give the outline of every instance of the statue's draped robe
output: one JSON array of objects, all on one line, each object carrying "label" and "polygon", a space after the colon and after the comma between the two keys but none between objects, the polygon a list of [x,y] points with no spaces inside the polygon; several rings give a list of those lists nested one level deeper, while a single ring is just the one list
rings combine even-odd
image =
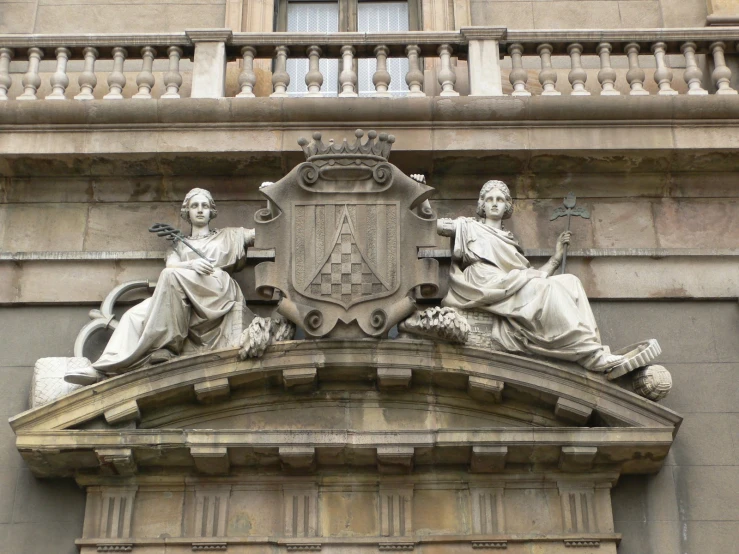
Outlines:
[{"label": "statue's draped robe", "polygon": [[482,310],[497,315],[492,332],[494,341],[505,351],[538,354],[581,363],[586,367],[592,368],[603,364],[610,350],[601,344],[598,329],[586,295],[579,279],[569,274],[548,276],[545,272],[532,268],[512,234],[508,231],[495,229],[473,219],[461,218],[455,220],[455,234],[449,292],[442,302],[443,306],[472,310]]},{"label": "statue's draped robe", "polygon": [[[176,355],[192,352],[237,346],[240,334],[249,311],[245,304],[242,291],[229,274],[244,267],[246,258],[246,245],[254,242],[254,230],[241,228],[223,228],[204,238],[187,240],[216,263],[217,270],[211,275],[200,275],[194,269],[166,268],[161,272],[153,295],[124,313],[102,355],[93,365],[98,370],[108,373],[116,373],[144,365],[155,350],[166,349]],[[181,261],[197,260],[200,256],[178,241],[173,250]]]}]

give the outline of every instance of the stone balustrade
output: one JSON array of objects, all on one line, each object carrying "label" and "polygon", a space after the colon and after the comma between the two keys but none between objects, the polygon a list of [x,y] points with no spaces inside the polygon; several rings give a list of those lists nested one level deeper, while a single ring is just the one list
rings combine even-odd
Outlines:
[{"label": "stone balustrade", "polygon": [[[304,33],[234,33],[226,29],[202,29],[170,34],[30,35],[0,35],[0,100],[107,100],[193,97],[204,98],[269,96],[279,98],[289,96],[291,76],[286,63],[292,58],[308,59],[304,78],[308,97],[329,96],[319,61],[332,58],[339,62],[337,96],[347,99],[360,96],[390,97],[389,58],[407,58],[406,90],[400,96],[511,96],[666,95],[737,95],[726,55],[739,53],[739,29],[733,28],[610,30],[509,30],[504,28],[470,27],[457,32],[351,33],[316,34]],[[376,61],[371,91],[359,91],[356,59],[372,59]],[[227,90],[227,62],[239,62],[238,90]],[[272,60],[272,72],[256,70],[255,61]],[[469,80],[458,87],[457,80],[467,69]]]},{"label": "stone balustrade", "polygon": [[[655,94],[662,96],[679,95],[738,94],[731,84],[732,73],[726,61],[725,54],[739,52],[739,31],[735,28],[713,28],[709,29],[655,29],[633,30],[577,30],[507,31],[500,44],[510,58],[509,78],[512,96],[529,96],[539,94],[544,96],[568,94],[575,96],[599,95],[606,96],[630,95],[635,96]],[[563,72],[570,86],[557,81]]]}]

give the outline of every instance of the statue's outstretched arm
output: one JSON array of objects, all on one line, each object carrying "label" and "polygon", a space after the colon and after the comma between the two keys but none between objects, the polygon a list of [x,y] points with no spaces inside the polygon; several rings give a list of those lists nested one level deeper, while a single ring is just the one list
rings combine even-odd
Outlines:
[{"label": "statue's outstretched arm", "polygon": [[453,238],[456,233],[456,229],[455,220],[450,218],[438,218],[437,221],[437,235]]}]

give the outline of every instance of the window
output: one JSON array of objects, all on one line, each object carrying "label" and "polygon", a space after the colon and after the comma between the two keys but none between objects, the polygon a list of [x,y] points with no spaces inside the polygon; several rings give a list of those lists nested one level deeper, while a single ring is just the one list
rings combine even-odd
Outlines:
[{"label": "window", "polygon": [[[372,33],[383,32],[397,32],[409,30],[408,10],[408,2],[386,1],[388,2],[367,1],[369,2],[359,2],[357,12],[358,20],[357,31],[362,32]],[[407,58],[388,58],[387,64],[391,79],[388,91],[394,96],[404,95],[409,90],[404,79],[409,67]],[[360,59],[358,65],[358,91],[360,96],[370,96],[374,91],[374,85],[372,79],[377,64],[375,59]]]},{"label": "window", "polygon": [[[337,32],[339,28],[339,19],[338,2],[312,2],[292,1],[287,4],[287,32]],[[309,59],[299,59],[287,58],[287,71],[290,76],[290,84],[288,88],[288,94],[292,96],[304,96],[308,91],[305,76],[309,68]],[[338,92],[338,59],[320,59],[319,68],[324,80],[320,91],[327,96],[336,96]]]},{"label": "window", "polygon": [[[342,31],[354,31],[371,33],[380,32],[400,32],[419,28],[418,19],[418,0],[393,1],[373,1],[351,0],[325,1],[279,0],[276,24],[276,29],[291,32],[313,32],[328,33]],[[293,96],[301,96],[306,94],[305,76],[309,67],[307,59],[288,59],[287,71],[291,78],[287,93]],[[404,58],[388,58],[388,70],[391,76],[389,91],[392,95],[404,95],[408,89],[404,79],[408,69],[408,61]],[[321,91],[325,96],[336,96],[339,91],[338,77],[339,73],[339,60],[331,59],[321,59],[319,67],[324,79]],[[371,96],[374,92],[373,75],[376,69],[376,59],[359,59],[357,64],[358,78],[358,91],[360,96]]]}]

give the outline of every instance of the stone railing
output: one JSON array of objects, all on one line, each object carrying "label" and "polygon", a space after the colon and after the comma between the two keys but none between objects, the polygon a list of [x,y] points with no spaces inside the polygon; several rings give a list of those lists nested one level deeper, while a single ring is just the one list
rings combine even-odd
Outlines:
[{"label": "stone railing", "polygon": [[[508,30],[504,28],[471,27],[457,32],[415,32],[376,34],[354,33],[315,34],[299,33],[235,33],[222,29],[202,29],[170,34],[46,35],[0,35],[0,100],[133,99],[194,97],[198,98],[287,96],[291,78],[286,68],[289,57],[309,60],[304,77],[308,96],[325,96],[319,63],[322,58],[339,59],[338,97],[358,97],[356,59],[375,59],[372,97],[387,97],[391,76],[387,69],[388,58],[407,58],[406,97],[424,97],[432,87],[441,96],[499,96],[562,95],[664,95],[738,94],[731,86],[731,70],[724,55],[739,53],[739,28],[616,30]],[[238,90],[227,91],[227,62],[239,62]],[[271,72],[255,70],[255,60],[271,60]],[[470,81],[457,88],[457,78],[465,69],[464,60]],[[565,72],[569,84],[558,83],[558,74]],[[429,73],[438,83],[438,89],[428,77]],[[132,65],[136,66],[135,79],[131,73]]]},{"label": "stone railing", "polygon": [[[605,96],[625,94],[632,95],[676,95],[683,92],[690,95],[723,94],[738,94],[730,85],[732,73],[726,62],[725,53],[739,53],[739,28],[721,28],[621,30],[565,30],[507,31],[501,42],[510,58],[511,69],[508,75],[513,96],[528,96],[539,93],[543,96],[564,94],[581,95],[599,94]],[[536,57],[534,64],[540,67],[537,81],[531,80],[525,62],[528,57]],[[558,68],[566,68],[569,86],[557,86]],[[585,56],[593,63],[589,64],[597,72],[588,87],[588,80],[591,76],[584,63]],[[676,77],[672,67],[680,69],[681,79]],[[556,57],[565,63],[556,64],[552,57]]]}]

